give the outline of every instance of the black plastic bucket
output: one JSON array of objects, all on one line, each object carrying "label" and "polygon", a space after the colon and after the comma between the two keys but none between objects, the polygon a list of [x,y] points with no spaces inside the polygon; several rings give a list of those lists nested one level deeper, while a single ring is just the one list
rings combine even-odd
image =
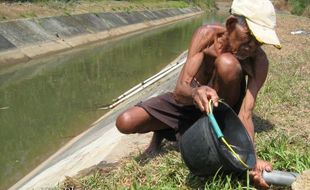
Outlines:
[{"label": "black plastic bucket", "polygon": [[[180,138],[180,149],[183,160],[192,173],[199,176],[214,175],[219,169],[223,172],[231,172],[240,173],[248,169],[236,158],[235,158],[225,145],[217,139],[207,115],[205,115],[195,122]],[[250,168],[254,167],[256,160],[253,144],[245,128],[240,120],[233,110],[226,104],[222,102],[220,102],[218,107],[214,107],[213,113],[223,133],[226,140],[240,157]]]}]

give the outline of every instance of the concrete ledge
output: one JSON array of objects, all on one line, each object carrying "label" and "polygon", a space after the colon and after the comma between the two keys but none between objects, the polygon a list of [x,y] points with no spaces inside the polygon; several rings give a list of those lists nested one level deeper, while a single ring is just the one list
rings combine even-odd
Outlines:
[{"label": "concrete ledge", "polygon": [[60,40],[57,41],[49,42],[36,45],[30,45],[26,47],[20,48],[20,51],[26,55],[28,57],[32,59],[32,58],[36,58],[40,56],[56,53],[65,50],[70,49],[73,47],[68,44]]},{"label": "concrete ledge", "polygon": [[5,65],[23,62],[39,57],[70,49],[74,47],[80,46],[92,43],[145,29],[159,26],[204,13],[199,8],[186,8],[182,9],[173,9],[150,11],[149,10],[143,11],[108,13],[90,13],[71,16],[62,16],[19,20],[4,22],[0,22],[0,65]]},{"label": "concrete ledge", "polygon": [[17,63],[18,62],[25,62],[30,60],[30,57],[29,57],[25,54],[19,50],[18,49],[14,49],[9,51],[4,52],[0,52],[0,62],[1,66],[4,66]]}]

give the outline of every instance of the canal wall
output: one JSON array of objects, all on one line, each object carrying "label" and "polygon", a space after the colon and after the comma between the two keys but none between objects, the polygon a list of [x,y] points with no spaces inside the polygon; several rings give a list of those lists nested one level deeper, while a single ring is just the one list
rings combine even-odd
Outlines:
[{"label": "canal wall", "polygon": [[38,57],[63,51],[87,44],[103,40],[144,29],[165,24],[199,14],[204,12],[198,8],[184,8],[182,9],[170,9],[149,11],[151,10],[128,12],[116,12],[90,13],[66,16],[60,16],[41,18],[35,18],[9,21],[0,23],[0,65],[12,64],[13,63],[25,62]]}]

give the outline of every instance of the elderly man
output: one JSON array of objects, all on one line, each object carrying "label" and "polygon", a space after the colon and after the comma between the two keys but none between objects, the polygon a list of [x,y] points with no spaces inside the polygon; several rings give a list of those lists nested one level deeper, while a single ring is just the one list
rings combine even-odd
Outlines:
[{"label": "elderly man", "polygon": [[[231,9],[231,14],[226,21],[226,26],[212,25],[204,25],[197,29],[192,38],[188,53],[187,60],[179,76],[174,92],[170,92],[150,99],[137,105],[121,114],[117,119],[116,124],[120,132],[128,134],[133,133],[146,133],[154,130],[154,134],[147,152],[153,153],[158,151],[163,138],[174,139],[174,134],[181,134],[198,119],[203,113],[208,111],[208,102],[211,98],[217,107],[219,98],[223,99],[235,110],[245,127],[254,142],[254,125],[252,119],[253,111],[257,94],[264,83],[268,72],[268,60],[265,53],[260,46],[263,44],[271,44],[278,48],[281,48],[278,38],[274,30],[276,22],[274,7],[269,0],[234,0]],[[250,174],[256,186],[263,188],[268,188],[268,186],[261,176],[263,170],[271,171],[271,165],[267,162],[257,159],[256,165]]]}]

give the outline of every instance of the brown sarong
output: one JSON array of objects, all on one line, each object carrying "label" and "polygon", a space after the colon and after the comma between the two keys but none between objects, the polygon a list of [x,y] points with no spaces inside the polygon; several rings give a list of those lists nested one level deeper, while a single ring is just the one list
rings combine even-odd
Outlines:
[{"label": "brown sarong", "polygon": [[138,104],[137,106],[141,107],[147,111],[150,115],[164,123],[170,127],[176,132],[180,132],[181,134],[193,124],[197,120],[201,117],[202,113],[198,108],[193,105],[186,105],[180,104],[175,101],[173,97],[173,93],[169,92],[152,98]]},{"label": "brown sarong", "polygon": [[[166,93],[149,99],[143,102],[138,103],[136,106],[142,107],[145,110],[152,116],[162,122],[173,129],[167,129],[156,131],[162,134],[166,139],[174,141],[177,139],[175,135],[180,136],[201,117],[203,113],[194,105],[185,105],[177,103],[174,98],[172,92],[168,92]],[[238,114],[245,94],[245,90],[246,82],[245,77],[241,82],[241,88],[240,97],[237,103],[232,109]]]}]

